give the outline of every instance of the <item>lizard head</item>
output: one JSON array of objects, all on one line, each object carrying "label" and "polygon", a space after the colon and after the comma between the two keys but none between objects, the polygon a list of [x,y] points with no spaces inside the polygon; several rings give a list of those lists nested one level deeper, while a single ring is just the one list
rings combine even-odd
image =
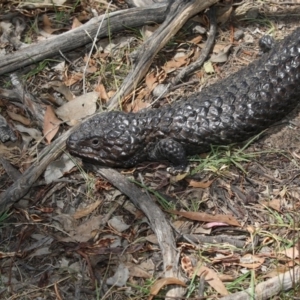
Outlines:
[{"label": "lizard head", "polygon": [[70,136],[67,141],[67,150],[73,155],[80,157],[85,161],[97,163],[106,166],[117,166],[128,167],[132,166],[141,160],[140,156],[144,156],[141,140],[140,130],[137,126],[135,118],[132,117],[132,114],[127,114],[120,112],[108,112],[100,115],[97,115],[86,121],[79,127],[79,129]]}]

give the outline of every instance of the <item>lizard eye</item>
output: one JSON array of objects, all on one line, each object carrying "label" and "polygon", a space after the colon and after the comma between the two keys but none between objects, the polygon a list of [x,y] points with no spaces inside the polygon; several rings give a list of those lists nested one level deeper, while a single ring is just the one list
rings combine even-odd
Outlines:
[{"label": "lizard eye", "polygon": [[99,140],[97,138],[93,138],[91,141],[92,146],[98,146],[99,144]]}]

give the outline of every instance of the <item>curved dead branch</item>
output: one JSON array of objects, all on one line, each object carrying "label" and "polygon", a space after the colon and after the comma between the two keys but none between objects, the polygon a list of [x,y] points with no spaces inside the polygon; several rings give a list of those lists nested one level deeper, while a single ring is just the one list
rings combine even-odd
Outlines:
[{"label": "curved dead branch", "polygon": [[[129,27],[138,27],[148,23],[154,22],[161,23],[165,19],[167,6],[164,4],[159,4],[152,7],[142,8],[135,8],[114,12],[94,18],[82,26],[41,42],[37,44],[33,44],[25,48],[19,50],[12,54],[0,56],[0,75],[2,75],[16,70],[20,68],[48,58],[77,48],[92,42],[94,38],[98,39],[102,37],[108,36],[109,33],[117,32]],[[96,38],[96,34],[99,26],[103,19],[103,23]]]},{"label": "curved dead branch", "polygon": [[134,65],[132,70],[125,79],[122,85],[111,99],[108,108],[111,109],[116,108],[121,98],[127,95],[136,88],[138,84],[145,76],[155,56],[161,48],[165,46],[172,36],[176,34],[189,18],[203,10],[218,2],[218,0],[208,0],[202,1],[194,0],[176,1],[171,5],[165,21],[156,31],[139,49],[136,54],[136,64]]},{"label": "curved dead branch", "polygon": [[[144,193],[132,183],[128,181],[125,177],[115,170],[108,168],[98,168],[94,166],[90,166],[91,169],[105,178],[119,190],[130,198],[131,202],[146,215],[149,221],[150,225],[156,236],[162,253],[164,272],[164,277],[174,277],[180,279],[181,277],[179,270],[179,265],[178,263],[179,257],[176,250],[176,245],[172,229],[166,219],[164,214],[152,199],[145,193]],[[183,295],[183,289],[179,287],[169,291],[168,296],[171,297],[179,297]]]}]

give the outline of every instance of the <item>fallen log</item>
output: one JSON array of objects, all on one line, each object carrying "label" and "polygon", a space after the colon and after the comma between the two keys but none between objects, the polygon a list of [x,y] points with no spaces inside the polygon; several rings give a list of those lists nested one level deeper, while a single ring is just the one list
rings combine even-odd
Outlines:
[{"label": "fallen log", "polygon": [[[23,67],[60,54],[83,46],[94,41],[94,37],[98,39],[120,31],[130,27],[137,27],[152,23],[161,23],[165,19],[167,4],[159,4],[154,6],[145,8],[135,8],[118,11],[96,17],[92,19],[85,24],[77,28],[35,44],[32,44],[11,54],[0,56],[0,75],[12,72]],[[99,25],[103,21],[97,37],[96,36],[99,26]]]}]

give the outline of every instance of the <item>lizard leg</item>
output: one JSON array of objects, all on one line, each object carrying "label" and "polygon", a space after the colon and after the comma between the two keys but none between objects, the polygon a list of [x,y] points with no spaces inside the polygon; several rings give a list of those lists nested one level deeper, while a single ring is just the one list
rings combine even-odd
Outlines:
[{"label": "lizard leg", "polygon": [[178,142],[172,139],[168,138],[160,140],[159,140],[149,153],[149,158],[152,160],[167,160],[171,162],[172,166],[170,170],[170,173],[176,174],[177,173],[184,172],[186,168],[188,163],[186,155],[186,152],[183,146]]}]

